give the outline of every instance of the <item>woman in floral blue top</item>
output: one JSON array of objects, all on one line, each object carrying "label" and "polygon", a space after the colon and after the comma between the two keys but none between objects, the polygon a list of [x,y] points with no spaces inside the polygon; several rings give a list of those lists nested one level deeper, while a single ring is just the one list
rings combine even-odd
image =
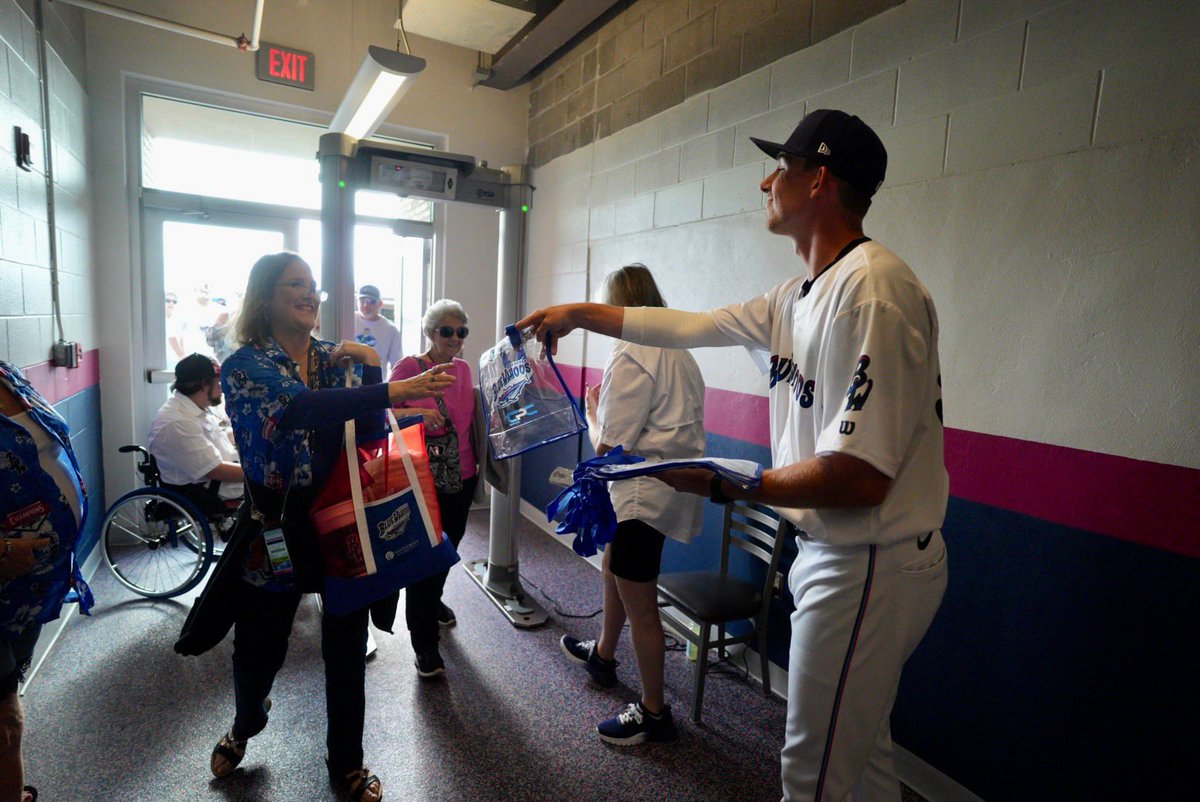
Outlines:
[{"label": "woman in floral blue top", "polygon": [[[341,449],[344,423],[354,417],[360,443],[386,437],[384,409],[400,401],[438,395],[454,378],[435,368],[405,381],[383,383],[379,355],[372,347],[347,340],[337,345],[312,338],[321,298],[308,263],[287,251],[262,257],[252,268],[236,333],[243,346],[223,363],[221,371],[227,406],[247,484],[247,501],[238,528],[248,547],[230,552],[241,558],[240,579],[230,592],[235,593],[233,670],[236,712],[233,726],[219,741],[212,754],[211,769],[218,778],[231,772],[243,759],[248,739],[266,727],[271,685],[284,660],[293,619],[303,593],[322,590],[323,566],[308,512],[327,479]],[[382,783],[363,766],[362,741],[365,710],[365,654],[369,609],[339,616],[325,612],[322,619],[322,652],[325,663],[327,696],[327,763],[331,778],[354,799],[376,802],[382,798]],[[285,552],[264,535],[282,529]],[[353,364],[352,387],[345,387],[345,370]]]},{"label": "woman in floral blue top", "polygon": [[79,467],[71,447],[67,424],[16,367],[0,360],[0,799],[33,799],[36,792],[24,784],[21,751],[22,713],[16,687],[28,666],[42,625],[58,617],[65,600],[78,601],[84,614],[92,605],[91,594],[79,573],[74,552],[88,506]]}]

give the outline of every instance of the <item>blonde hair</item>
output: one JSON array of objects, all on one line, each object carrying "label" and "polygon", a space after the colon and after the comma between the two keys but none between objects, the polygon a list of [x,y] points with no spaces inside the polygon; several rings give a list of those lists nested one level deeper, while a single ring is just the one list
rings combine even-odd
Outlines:
[{"label": "blonde hair", "polygon": [[241,344],[264,345],[272,333],[268,313],[268,307],[274,295],[276,284],[287,268],[294,262],[308,267],[307,261],[291,250],[260,256],[251,269],[241,309],[235,323],[236,339]]},{"label": "blonde hair", "polygon": [[606,276],[603,282],[600,295],[602,302],[616,306],[633,306],[666,307],[667,305],[649,269],[642,263],[634,263],[622,267]]}]

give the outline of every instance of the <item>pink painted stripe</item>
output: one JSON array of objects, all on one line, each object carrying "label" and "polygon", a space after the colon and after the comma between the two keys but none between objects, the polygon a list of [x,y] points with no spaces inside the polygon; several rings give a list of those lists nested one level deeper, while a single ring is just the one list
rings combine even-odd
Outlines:
[{"label": "pink painted stripe", "polygon": [[[1064,525],[1200,559],[1200,470],[1018,439],[947,428],[945,456],[953,496]],[[767,397],[710,388],[706,392],[706,429],[711,433],[765,447],[770,445]],[[559,366],[574,391],[581,386],[584,371],[574,366]],[[600,381],[601,371],[592,367],[586,370],[589,385]]]},{"label": "pink painted stripe", "polygon": [[78,368],[71,369],[54,367],[49,361],[21,368],[26,377],[51,404],[56,404],[80,392],[98,384],[100,380],[100,368],[98,348],[83,352]]},{"label": "pink painted stripe", "polygon": [[946,463],[950,475],[952,495],[1045,520],[1200,559],[1200,470],[956,429],[946,429]]},{"label": "pink painted stripe", "polygon": [[562,364],[555,362],[569,390],[579,399],[583,396],[585,386],[591,386],[598,385],[602,379],[603,371],[597,368],[583,368],[578,366]]},{"label": "pink painted stripe", "polygon": [[[770,447],[768,401],[767,397],[706,387],[705,400],[705,427],[708,432],[765,447]],[[585,386],[594,386],[601,383],[603,372],[600,368],[584,368],[556,363],[568,387],[577,397],[581,397]]]},{"label": "pink painted stripe", "polygon": [[764,447],[770,448],[769,403],[767,397],[707,387],[705,395],[705,425],[708,432]]}]

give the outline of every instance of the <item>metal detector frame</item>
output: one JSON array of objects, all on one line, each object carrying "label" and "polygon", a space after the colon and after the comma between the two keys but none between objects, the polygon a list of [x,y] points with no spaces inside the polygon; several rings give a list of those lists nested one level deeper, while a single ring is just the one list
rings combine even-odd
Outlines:
[{"label": "metal detector frame", "polygon": [[[527,213],[533,200],[525,166],[497,170],[478,165],[473,156],[410,148],[386,142],[354,139],[338,132],[321,135],[318,154],[322,189],[322,285],[330,294],[320,313],[322,331],[335,334],[334,340],[355,338],[353,264],[353,229],[355,222],[355,192],[360,189],[391,189],[401,195],[421,197],[440,202],[468,203],[500,210],[497,289],[497,339],[503,336],[505,322],[519,319],[521,282],[527,257]],[[507,494],[492,488],[488,559],[465,562],[464,569],[515,627],[538,627],[548,619],[548,613],[528,595],[520,582],[517,533],[520,511],[520,457],[502,462],[507,473]],[[389,187],[374,176],[385,166],[417,176],[414,180],[398,180]],[[443,181],[428,180],[432,174]]]}]

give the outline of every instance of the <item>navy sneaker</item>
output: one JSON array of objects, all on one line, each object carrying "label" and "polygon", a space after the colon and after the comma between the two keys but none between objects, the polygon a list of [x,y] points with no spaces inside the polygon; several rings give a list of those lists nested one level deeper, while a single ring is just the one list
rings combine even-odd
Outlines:
[{"label": "navy sneaker", "polygon": [[647,741],[658,742],[666,742],[675,741],[678,737],[678,731],[674,723],[669,704],[657,716],[650,714],[639,702],[631,704],[615,716],[600,723],[596,728],[601,739],[609,743],[624,746],[639,744]]},{"label": "navy sneaker", "polygon": [[593,640],[583,641],[564,635],[560,641],[560,646],[565,655],[575,663],[583,664],[594,681],[601,687],[610,688],[617,686],[619,681],[616,675],[616,669],[619,664],[616,660],[605,660],[599,656],[596,650],[597,642]]},{"label": "navy sneaker", "polygon": [[442,627],[452,627],[456,625],[456,617],[452,609],[443,603],[440,606],[440,610],[437,616],[438,624]]},{"label": "navy sneaker", "polygon": [[445,674],[445,664],[438,650],[435,648],[429,651],[417,652],[414,660],[417,670],[418,675],[424,679],[434,678],[439,675]]}]

